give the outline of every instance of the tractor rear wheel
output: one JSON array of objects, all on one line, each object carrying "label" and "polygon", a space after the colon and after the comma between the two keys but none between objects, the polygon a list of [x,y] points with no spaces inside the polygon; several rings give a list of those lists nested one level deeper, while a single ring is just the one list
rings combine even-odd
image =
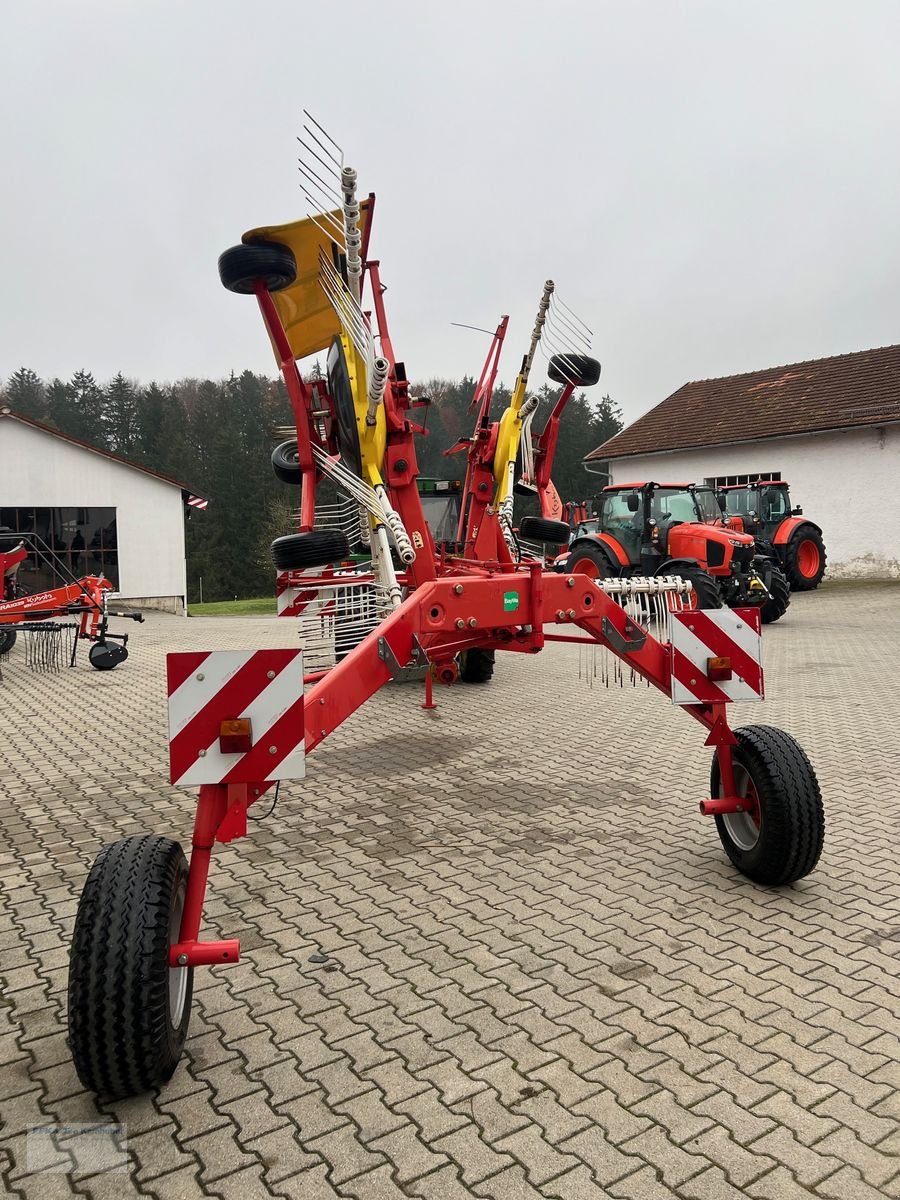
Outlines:
[{"label": "tractor rear wheel", "polygon": [[673,574],[689,582],[692,588],[690,599],[694,609],[713,609],[723,607],[723,601],[719,585],[710,574],[698,567],[679,567],[673,569]]},{"label": "tractor rear wheel", "polygon": [[812,526],[800,526],[793,535],[785,548],[783,561],[785,573],[792,589],[800,591],[813,590],[818,587],[824,574],[826,563],[825,545],[821,536]]},{"label": "tractor rear wheel", "polygon": [[770,595],[761,608],[761,623],[773,623],[783,616],[790,604],[790,588],[783,572],[777,567],[770,565],[762,573],[762,578]]},{"label": "tractor rear wheel", "polygon": [[613,567],[607,554],[597,545],[588,542],[584,542],[573,550],[566,562],[564,568],[564,573],[585,575],[594,580],[615,577],[618,573]]},{"label": "tractor rear wheel", "polygon": [[[792,736],[778,728],[760,725],[733,730],[737,743],[732,752],[736,794],[748,800],[747,811],[715,816],[719,836],[727,855],[740,872],[755,882],[777,886],[791,883],[809,874],[818,862],[823,846],[825,822],[821,794],[815,773],[804,751]],[[710,779],[711,797],[722,798],[722,790],[718,755],[714,755]]]},{"label": "tractor rear wheel", "polygon": [[190,1014],[194,968],[169,966],[169,947],[179,940],[188,869],[181,844],[157,835],[128,836],[104,848],[93,864],[79,900],[70,955],[68,989],[69,1041],[77,1074],[87,1088],[108,1097],[129,1097],[161,1085],[171,1077],[183,1050]]},{"label": "tractor rear wheel", "polygon": [[291,570],[317,566],[324,566],[348,558],[350,551],[347,535],[336,529],[315,529],[304,533],[288,535],[275,539],[271,546],[271,555],[275,567],[280,570]]},{"label": "tractor rear wheel", "polygon": [[298,444],[296,439],[291,439],[281,443],[272,451],[271,462],[274,474],[282,482],[289,484],[300,484],[302,477],[301,469],[299,463]]},{"label": "tractor rear wheel", "polygon": [[0,628],[0,656],[5,655],[11,651],[17,640],[17,631],[14,629],[6,629]]},{"label": "tractor rear wheel", "polygon": [[495,664],[495,651],[474,648],[460,653],[459,658],[459,677],[462,682],[481,684],[489,682],[492,678]]}]

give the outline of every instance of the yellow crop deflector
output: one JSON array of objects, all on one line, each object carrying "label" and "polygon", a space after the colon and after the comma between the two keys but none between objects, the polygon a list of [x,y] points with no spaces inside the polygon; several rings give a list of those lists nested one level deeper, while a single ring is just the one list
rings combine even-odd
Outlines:
[{"label": "yellow crop deflector", "polygon": [[[255,228],[243,234],[241,242],[250,243],[259,240],[280,243],[291,248],[298,266],[296,281],[285,289],[271,293],[296,360],[327,350],[335,336],[341,333],[340,321],[320,285],[320,250],[331,262],[334,243],[327,233],[327,216],[314,220],[310,218],[287,224]],[[361,201],[359,223],[364,245],[367,237],[370,201]],[[339,228],[344,218],[341,211],[337,210],[329,215]]]}]

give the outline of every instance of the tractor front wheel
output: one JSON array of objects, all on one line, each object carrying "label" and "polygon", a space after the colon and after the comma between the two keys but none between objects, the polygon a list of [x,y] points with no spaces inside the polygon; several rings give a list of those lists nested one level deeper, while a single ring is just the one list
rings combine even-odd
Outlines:
[{"label": "tractor front wheel", "polygon": [[826,563],[826,556],[824,543],[820,534],[809,525],[798,529],[790,539],[784,553],[784,570],[791,588],[797,591],[813,590],[817,588],[824,574]]},{"label": "tractor front wheel", "polygon": [[91,868],[78,905],[70,956],[68,988],[69,1041],[77,1074],[86,1088],[111,1098],[129,1097],[162,1085],[172,1076],[185,1044],[192,997],[193,967],[169,967],[169,947],[179,940],[188,869],[181,844],[159,835],[128,836],[104,848]]},{"label": "tractor front wheel", "polygon": [[[757,883],[772,885],[786,885],[804,877],[814,869],[822,851],[825,823],[821,793],[815,773],[804,751],[792,736],[777,728],[759,725],[733,730],[738,744],[733,747],[732,756],[736,795],[747,800],[746,811],[719,815],[715,819],[720,839],[729,858],[741,873]],[[723,793],[718,755],[713,760],[710,782],[712,798],[722,798]]]},{"label": "tractor front wheel", "polygon": [[600,580],[614,576],[618,573],[613,568],[606,553],[598,546],[585,542],[575,548],[565,563],[564,574],[581,574],[595,580]]},{"label": "tractor front wheel", "polygon": [[679,567],[673,569],[673,574],[689,582],[691,586],[690,598],[694,609],[713,609],[723,607],[723,599],[718,583],[710,574],[698,567]]},{"label": "tractor front wheel", "polygon": [[790,604],[790,588],[783,572],[776,567],[770,566],[763,574],[763,581],[769,593],[769,597],[761,607],[761,623],[773,623],[783,616]]}]

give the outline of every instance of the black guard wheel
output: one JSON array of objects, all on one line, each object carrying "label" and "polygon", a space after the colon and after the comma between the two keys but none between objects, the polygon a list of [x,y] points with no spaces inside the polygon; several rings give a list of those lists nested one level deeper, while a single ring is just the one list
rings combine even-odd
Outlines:
[{"label": "black guard wheel", "polygon": [[4,628],[0,627],[0,656],[8,654],[14,646],[17,640],[17,631],[14,629]]},{"label": "black guard wheel", "polygon": [[117,642],[96,642],[90,648],[88,655],[91,666],[100,671],[110,671],[129,657],[127,647]]},{"label": "black guard wheel", "polygon": [[790,588],[786,578],[782,571],[776,567],[770,566],[762,572],[763,581],[770,594],[770,598],[761,606],[761,623],[773,623],[783,616],[790,604]]},{"label": "black guard wheel", "polygon": [[550,519],[533,516],[527,516],[522,519],[520,526],[520,533],[522,537],[530,540],[552,545],[564,545],[568,543],[571,531],[567,523]]},{"label": "black guard wheel", "polygon": [[815,590],[823,578],[826,565],[825,545],[821,536],[811,525],[799,527],[789,541],[783,552],[783,560],[784,572],[791,588],[797,591]]},{"label": "black guard wheel", "polygon": [[191,1008],[193,968],[168,966],[169,947],[178,940],[187,879],[187,864],[180,844],[162,836],[144,835],[124,838],[104,848],[92,866],[79,901],[70,955],[68,990],[69,1043],[78,1077],[89,1090],[114,1098],[131,1096],[162,1085],[172,1076],[184,1046]]},{"label": "black guard wheel", "polygon": [[489,682],[493,677],[495,662],[495,651],[474,648],[463,652],[459,656],[459,678],[462,682],[481,684]]},{"label": "black guard wheel", "polygon": [[[723,601],[720,589],[716,581],[710,574],[698,567],[682,566],[684,567],[673,567],[671,573],[691,583],[692,589],[691,598],[693,607],[700,610],[707,609],[714,609],[723,607]],[[664,573],[670,573],[664,569]]]},{"label": "black guard wheel", "polygon": [[560,384],[573,384],[577,387],[586,387],[595,385],[599,380],[601,373],[601,364],[595,359],[586,355],[576,354],[557,354],[550,357],[547,373],[551,380]]},{"label": "black guard wheel", "polygon": [[346,535],[341,530],[327,529],[313,530],[308,532],[284,536],[276,539],[271,546],[271,557],[276,568],[282,570],[290,570],[316,566],[324,566],[348,558],[350,553],[349,542]]},{"label": "black guard wheel", "polygon": [[298,444],[296,439],[291,439],[283,442],[274,448],[271,457],[271,462],[274,473],[279,480],[288,484],[300,484],[302,479],[301,469],[299,465]]},{"label": "black guard wheel", "polygon": [[[792,736],[778,728],[759,725],[733,730],[738,744],[733,749],[736,793],[748,798],[748,812],[715,816],[718,833],[728,857],[741,873],[759,884],[784,885],[801,879],[814,869],[822,851],[825,823],[821,793],[815,773],[804,751]],[[712,798],[722,797],[718,755],[713,760],[710,782]]]},{"label": "black guard wheel", "polygon": [[289,286],[295,281],[297,273],[296,261],[293,252],[288,246],[273,242],[259,241],[254,243],[237,245],[223,252],[218,258],[218,269],[221,282],[226,289],[239,294],[254,294],[257,282],[263,282],[270,292],[276,292]]}]

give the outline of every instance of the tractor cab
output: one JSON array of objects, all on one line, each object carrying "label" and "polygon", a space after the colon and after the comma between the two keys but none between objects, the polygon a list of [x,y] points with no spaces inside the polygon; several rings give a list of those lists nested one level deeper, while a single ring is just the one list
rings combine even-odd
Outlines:
[{"label": "tractor cab", "polygon": [[461,510],[462,490],[462,481],[419,477],[417,481],[418,490],[424,516],[436,547],[443,545],[455,548]]},{"label": "tractor cab", "polygon": [[718,494],[724,503],[725,520],[730,530],[747,532],[755,538],[758,553],[777,561],[783,570],[793,590],[811,590],[817,587],[825,572],[826,556],[821,527],[804,518],[802,506],[792,507],[788,483],[781,480],[758,480],[753,483],[726,486],[720,489]]},{"label": "tractor cab", "polygon": [[771,540],[783,521],[792,516],[802,516],[802,508],[791,509],[789,485],[782,481],[757,481],[756,483],[723,487],[719,494],[723,497],[727,515],[738,520],[729,522],[733,528],[741,528],[748,533]]}]

